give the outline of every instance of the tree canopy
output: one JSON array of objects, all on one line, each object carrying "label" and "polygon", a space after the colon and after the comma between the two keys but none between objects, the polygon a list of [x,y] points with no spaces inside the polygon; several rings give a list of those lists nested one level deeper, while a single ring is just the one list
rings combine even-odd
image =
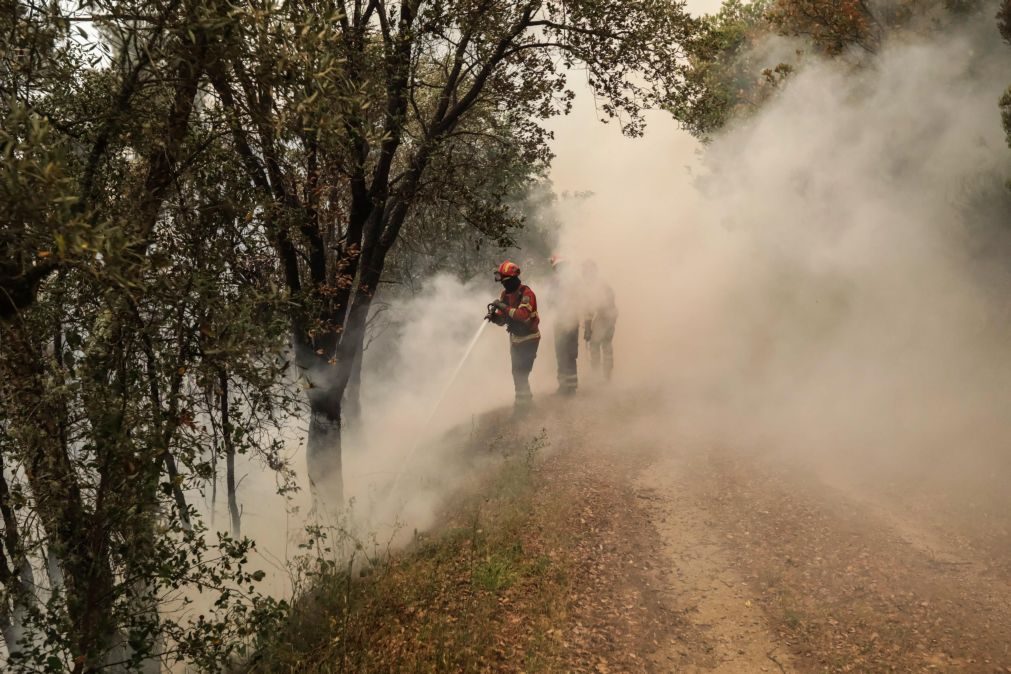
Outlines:
[{"label": "tree canopy", "polygon": [[[512,245],[550,157],[543,121],[569,109],[572,77],[586,78],[604,113],[630,135],[642,134],[645,108],[686,106],[695,94],[685,57],[699,27],[680,1],[384,0],[206,3],[189,0],[96,0],[71,4],[7,0],[0,21],[6,44],[0,58],[0,203],[0,508],[5,525],[0,557],[0,621],[12,669],[92,672],[103,668],[150,669],[155,661],[186,661],[214,671],[243,654],[284,614],[285,605],[255,592],[258,575],[246,568],[251,541],[210,531],[193,504],[225,478],[232,535],[241,533],[233,462],[237,453],[253,456],[289,485],[280,432],[292,415],[309,414],[309,476],[330,504],[341,505],[340,432],[346,390],[359,360],[381,281],[420,264],[407,244],[426,247],[430,266],[459,265],[461,240]],[[207,611],[186,610],[198,588],[215,595]],[[290,383],[300,371],[311,384],[305,400]]]}]

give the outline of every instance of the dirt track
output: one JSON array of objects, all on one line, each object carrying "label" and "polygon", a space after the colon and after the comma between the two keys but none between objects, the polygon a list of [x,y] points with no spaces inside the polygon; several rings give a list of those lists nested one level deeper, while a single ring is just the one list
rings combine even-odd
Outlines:
[{"label": "dirt track", "polygon": [[572,670],[768,672],[813,671],[952,671],[1011,672],[1011,577],[1007,558],[1000,554],[1007,539],[1011,510],[1003,517],[993,499],[976,505],[970,526],[956,497],[937,485],[899,485],[884,480],[856,485],[836,476],[830,481],[813,468],[755,453],[719,449],[660,446],[647,435],[602,422],[601,400],[588,393],[580,399],[547,401],[531,421],[545,428],[553,449],[545,465],[546,492],[538,509],[543,517],[563,518],[570,528],[579,566],[568,623],[562,635]]}]

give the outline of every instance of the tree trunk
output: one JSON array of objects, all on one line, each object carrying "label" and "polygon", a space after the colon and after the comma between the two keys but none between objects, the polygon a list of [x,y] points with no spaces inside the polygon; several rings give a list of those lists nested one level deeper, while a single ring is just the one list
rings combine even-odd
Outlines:
[{"label": "tree trunk", "polygon": [[11,616],[11,610],[9,605],[5,599],[0,605],[0,635],[2,635],[8,654],[12,655],[18,652],[20,649],[18,645],[22,638],[22,630],[14,628]]},{"label": "tree trunk", "polygon": [[45,555],[46,574],[50,584],[51,592],[65,592],[65,581],[60,560],[56,552],[49,546]]},{"label": "tree trunk", "polygon": [[353,362],[349,381],[344,395],[343,408],[343,420],[346,426],[360,433],[361,405],[361,385],[363,352],[359,351],[356,355]]},{"label": "tree trunk", "polygon": [[38,430],[25,441],[26,475],[49,546],[50,554],[54,554],[61,563],[69,624],[70,648],[75,657],[75,671],[84,671],[101,663],[107,648],[116,635],[104,603],[113,595],[114,579],[108,554],[107,531],[88,514],[72,461],[60,442],[59,420],[62,414],[59,403],[53,401],[44,382],[45,373],[42,359],[30,338],[19,329],[3,332],[2,338],[10,347],[7,364],[13,385],[8,401],[11,405],[4,410],[17,423],[29,427],[34,424]]},{"label": "tree trunk", "polygon": [[12,506],[1,455],[0,458],[0,511],[4,525],[2,558],[3,582],[6,596],[0,609],[0,626],[9,657],[21,651],[20,644],[25,637],[25,623],[29,610],[36,602],[33,571],[20,538],[18,523]]},{"label": "tree trunk", "polygon": [[320,348],[305,339],[305,333],[296,323],[293,338],[297,365],[308,382],[307,396],[310,410],[310,419],[306,449],[307,469],[314,509],[323,508],[335,513],[343,509],[344,499],[342,464],[342,402],[350,380],[354,361],[354,351],[344,351],[344,339],[329,348],[336,348],[336,355],[326,347]]},{"label": "tree trunk", "polygon": [[210,519],[211,529],[215,531],[216,518],[217,498],[218,480],[219,478],[217,470],[218,445],[216,429],[212,445],[211,468],[212,475],[211,488],[211,496]]},{"label": "tree trunk", "polygon": [[228,377],[226,371],[220,370],[221,408],[223,436],[223,441],[226,457],[226,486],[228,507],[230,518],[230,531],[232,536],[239,537],[241,532],[240,512],[237,503],[235,469],[235,451],[231,431],[229,407]]},{"label": "tree trunk", "polygon": [[310,421],[307,445],[307,467],[315,506],[334,512],[339,512],[344,506],[342,462],[341,402],[343,391],[335,385],[321,390],[311,389],[309,393],[310,409]]}]

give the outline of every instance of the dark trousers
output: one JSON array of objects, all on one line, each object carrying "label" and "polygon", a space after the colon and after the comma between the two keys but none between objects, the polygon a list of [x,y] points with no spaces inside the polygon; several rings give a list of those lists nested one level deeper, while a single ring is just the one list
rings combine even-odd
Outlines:
[{"label": "dark trousers", "polygon": [[595,320],[592,332],[592,337],[587,346],[590,352],[591,364],[594,371],[599,371],[602,365],[604,378],[610,381],[613,370],[613,341],[615,329],[615,322],[599,323]]},{"label": "dark trousers", "polygon": [[539,346],[540,338],[519,343],[512,343],[510,349],[512,369],[512,374],[514,382],[516,407],[521,407],[529,404],[532,400],[532,393],[530,388],[529,379]]},{"label": "dark trousers", "polygon": [[577,359],[578,355],[579,323],[569,326],[559,326],[555,334],[555,347],[557,363],[557,375],[560,392],[574,392],[578,385]]}]

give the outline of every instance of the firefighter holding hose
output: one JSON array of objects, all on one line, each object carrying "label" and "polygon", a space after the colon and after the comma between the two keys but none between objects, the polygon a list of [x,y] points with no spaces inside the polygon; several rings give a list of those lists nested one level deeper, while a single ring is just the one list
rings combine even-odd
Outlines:
[{"label": "firefighter holding hose", "polygon": [[505,326],[510,336],[510,348],[512,371],[515,390],[515,407],[518,412],[528,410],[532,403],[532,395],[529,383],[529,378],[536,356],[540,340],[539,321],[536,296],[532,290],[520,281],[520,268],[511,261],[504,261],[495,273],[495,280],[503,285],[503,290],[499,298],[489,305],[488,320],[497,325]]}]

